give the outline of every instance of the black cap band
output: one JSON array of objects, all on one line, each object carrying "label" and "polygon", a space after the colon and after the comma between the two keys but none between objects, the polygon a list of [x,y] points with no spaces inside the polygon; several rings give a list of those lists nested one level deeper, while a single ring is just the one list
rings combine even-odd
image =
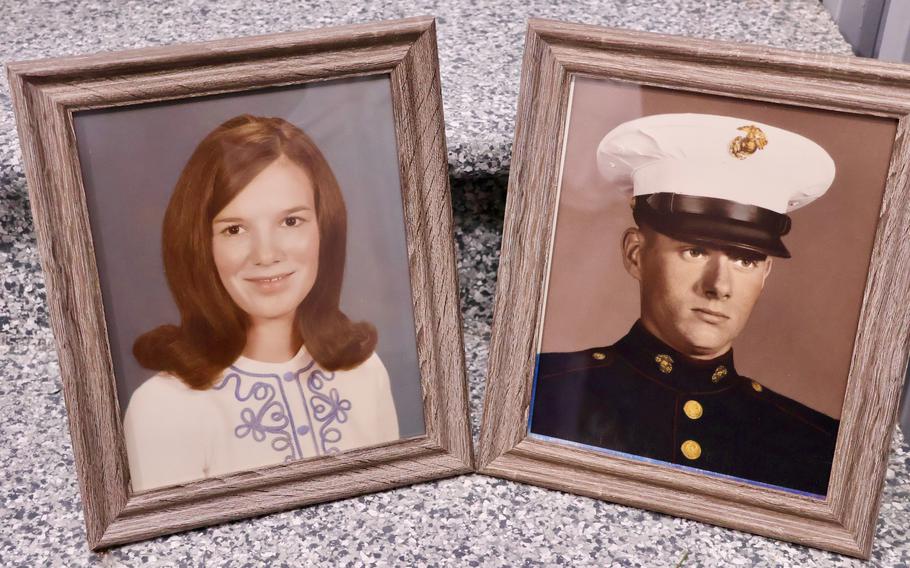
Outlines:
[{"label": "black cap band", "polygon": [[664,234],[683,241],[742,249],[766,255],[789,258],[790,254],[780,237],[788,233],[791,227],[790,216],[759,207],[722,199],[669,193],[657,193],[649,195],[636,197],[632,214],[639,225],[644,224]]}]

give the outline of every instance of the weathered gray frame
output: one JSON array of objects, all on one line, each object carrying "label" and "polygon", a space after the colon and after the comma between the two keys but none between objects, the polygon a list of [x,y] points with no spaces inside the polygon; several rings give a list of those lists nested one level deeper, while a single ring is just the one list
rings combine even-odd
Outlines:
[{"label": "weathered gray frame", "polygon": [[[47,289],[52,328],[56,339],[76,466],[81,488],[89,545],[95,549],[206,525],[468,472],[473,464],[447,165],[434,19],[420,18],[249,38],[9,64],[8,71]],[[132,495],[98,275],[73,127],[73,112],[225,93],[371,74],[389,74],[391,81],[418,352],[427,434],[384,445],[228,475]]]},{"label": "weathered gray frame", "polygon": [[[908,188],[908,129],[910,125],[910,67],[844,57],[800,53],[735,44],[697,40],[533,19],[527,34],[499,273],[478,464],[479,472],[653,510],[862,557],[869,557],[901,385],[907,364],[910,286],[910,239],[910,192]],[[545,300],[545,277],[557,204],[558,177],[564,141],[572,75],[611,79],[666,88],[893,118],[899,121],[857,334],[828,497],[823,500],[534,439],[527,436],[537,332]]]}]

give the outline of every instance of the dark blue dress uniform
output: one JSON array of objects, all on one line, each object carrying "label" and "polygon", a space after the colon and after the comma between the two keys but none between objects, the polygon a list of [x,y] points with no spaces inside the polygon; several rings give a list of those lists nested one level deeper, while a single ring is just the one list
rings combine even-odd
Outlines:
[{"label": "dark blue dress uniform", "polygon": [[542,353],[539,358],[530,432],[561,439],[818,495],[826,495],[839,422],[736,373],[732,352],[707,362],[688,359],[647,332],[639,320],[625,337],[612,346],[569,353]]}]

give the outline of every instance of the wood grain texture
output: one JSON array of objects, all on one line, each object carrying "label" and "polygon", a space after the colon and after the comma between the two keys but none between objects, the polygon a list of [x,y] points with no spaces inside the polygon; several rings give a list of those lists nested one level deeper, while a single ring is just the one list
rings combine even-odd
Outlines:
[{"label": "wood grain texture", "polygon": [[[96,549],[201,526],[468,472],[473,465],[461,329],[434,20],[428,17],[295,33],[10,64],[8,72],[46,284],[51,322],[57,346],[90,548]],[[391,81],[418,352],[427,434],[376,447],[257,469],[131,495],[127,460],[99,282],[73,126],[74,111],[203,96],[372,74],[388,74]]]},{"label": "wood grain texture", "polygon": [[[532,19],[528,30],[499,273],[478,464],[480,472],[712,523],[865,558],[869,556],[899,396],[907,360],[910,317],[905,308],[910,298],[910,172],[910,141],[910,67],[867,60],[803,53],[728,43],[697,40]],[[545,298],[545,281],[557,210],[558,178],[568,106],[568,87],[573,76],[604,78],[664,88],[899,119],[860,317],[828,497],[820,500],[728,479],[723,479],[528,437],[528,416],[536,352],[536,339]]]},{"label": "wood grain texture", "polygon": [[[415,320],[422,380],[435,376],[445,390],[434,389],[424,381],[423,387],[426,415],[451,416],[451,420],[427,421],[427,434],[437,440],[447,450],[473,466],[473,449],[471,440],[461,315],[459,299],[451,203],[448,188],[448,169],[435,26],[431,26],[392,73],[393,99],[403,103],[395,106],[396,123],[410,269],[414,292]],[[418,70],[433,70],[429,74]]]},{"label": "wood grain texture", "polygon": [[496,457],[515,445],[526,435],[531,384],[524,380],[493,380],[494,377],[527,377],[533,374],[534,342],[542,302],[540,288],[554,220],[552,215],[541,215],[540,211],[555,211],[556,189],[563,122],[568,96],[568,80],[546,44],[530,28],[526,38],[514,142],[494,307],[494,326],[491,337],[489,367],[478,453],[478,464],[482,469]]}]

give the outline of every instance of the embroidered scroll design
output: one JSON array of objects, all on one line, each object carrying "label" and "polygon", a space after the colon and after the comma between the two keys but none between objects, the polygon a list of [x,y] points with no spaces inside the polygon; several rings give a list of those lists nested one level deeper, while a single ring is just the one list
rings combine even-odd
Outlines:
[{"label": "embroidered scroll design", "polygon": [[328,383],[334,380],[335,372],[327,373],[321,369],[317,368],[309,374],[306,383],[311,396],[309,402],[314,417],[319,423],[319,433],[320,449],[323,454],[334,454],[340,452],[337,444],[342,438],[341,430],[335,426],[347,422],[349,413],[352,406],[350,400],[341,398],[337,388],[326,389]]},{"label": "embroidered scroll design", "polygon": [[[276,398],[277,392],[275,386],[269,383],[254,379],[248,390],[244,392],[244,382],[238,369],[232,367],[232,372],[227,373],[222,381],[212,388],[219,391],[234,380],[233,395],[238,402],[247,403],[240,411],[240,424],[235,427],[234,434],[239,440],[249,436],[256,442],[263,442],[269,437],[271,449],[281,453],[291,450],[284,461],[289,461],[299,456],[295,448],[289,427],[291,420],[287,406]],[[273,375],[263,375],[263,377],[273,377]]]}]

